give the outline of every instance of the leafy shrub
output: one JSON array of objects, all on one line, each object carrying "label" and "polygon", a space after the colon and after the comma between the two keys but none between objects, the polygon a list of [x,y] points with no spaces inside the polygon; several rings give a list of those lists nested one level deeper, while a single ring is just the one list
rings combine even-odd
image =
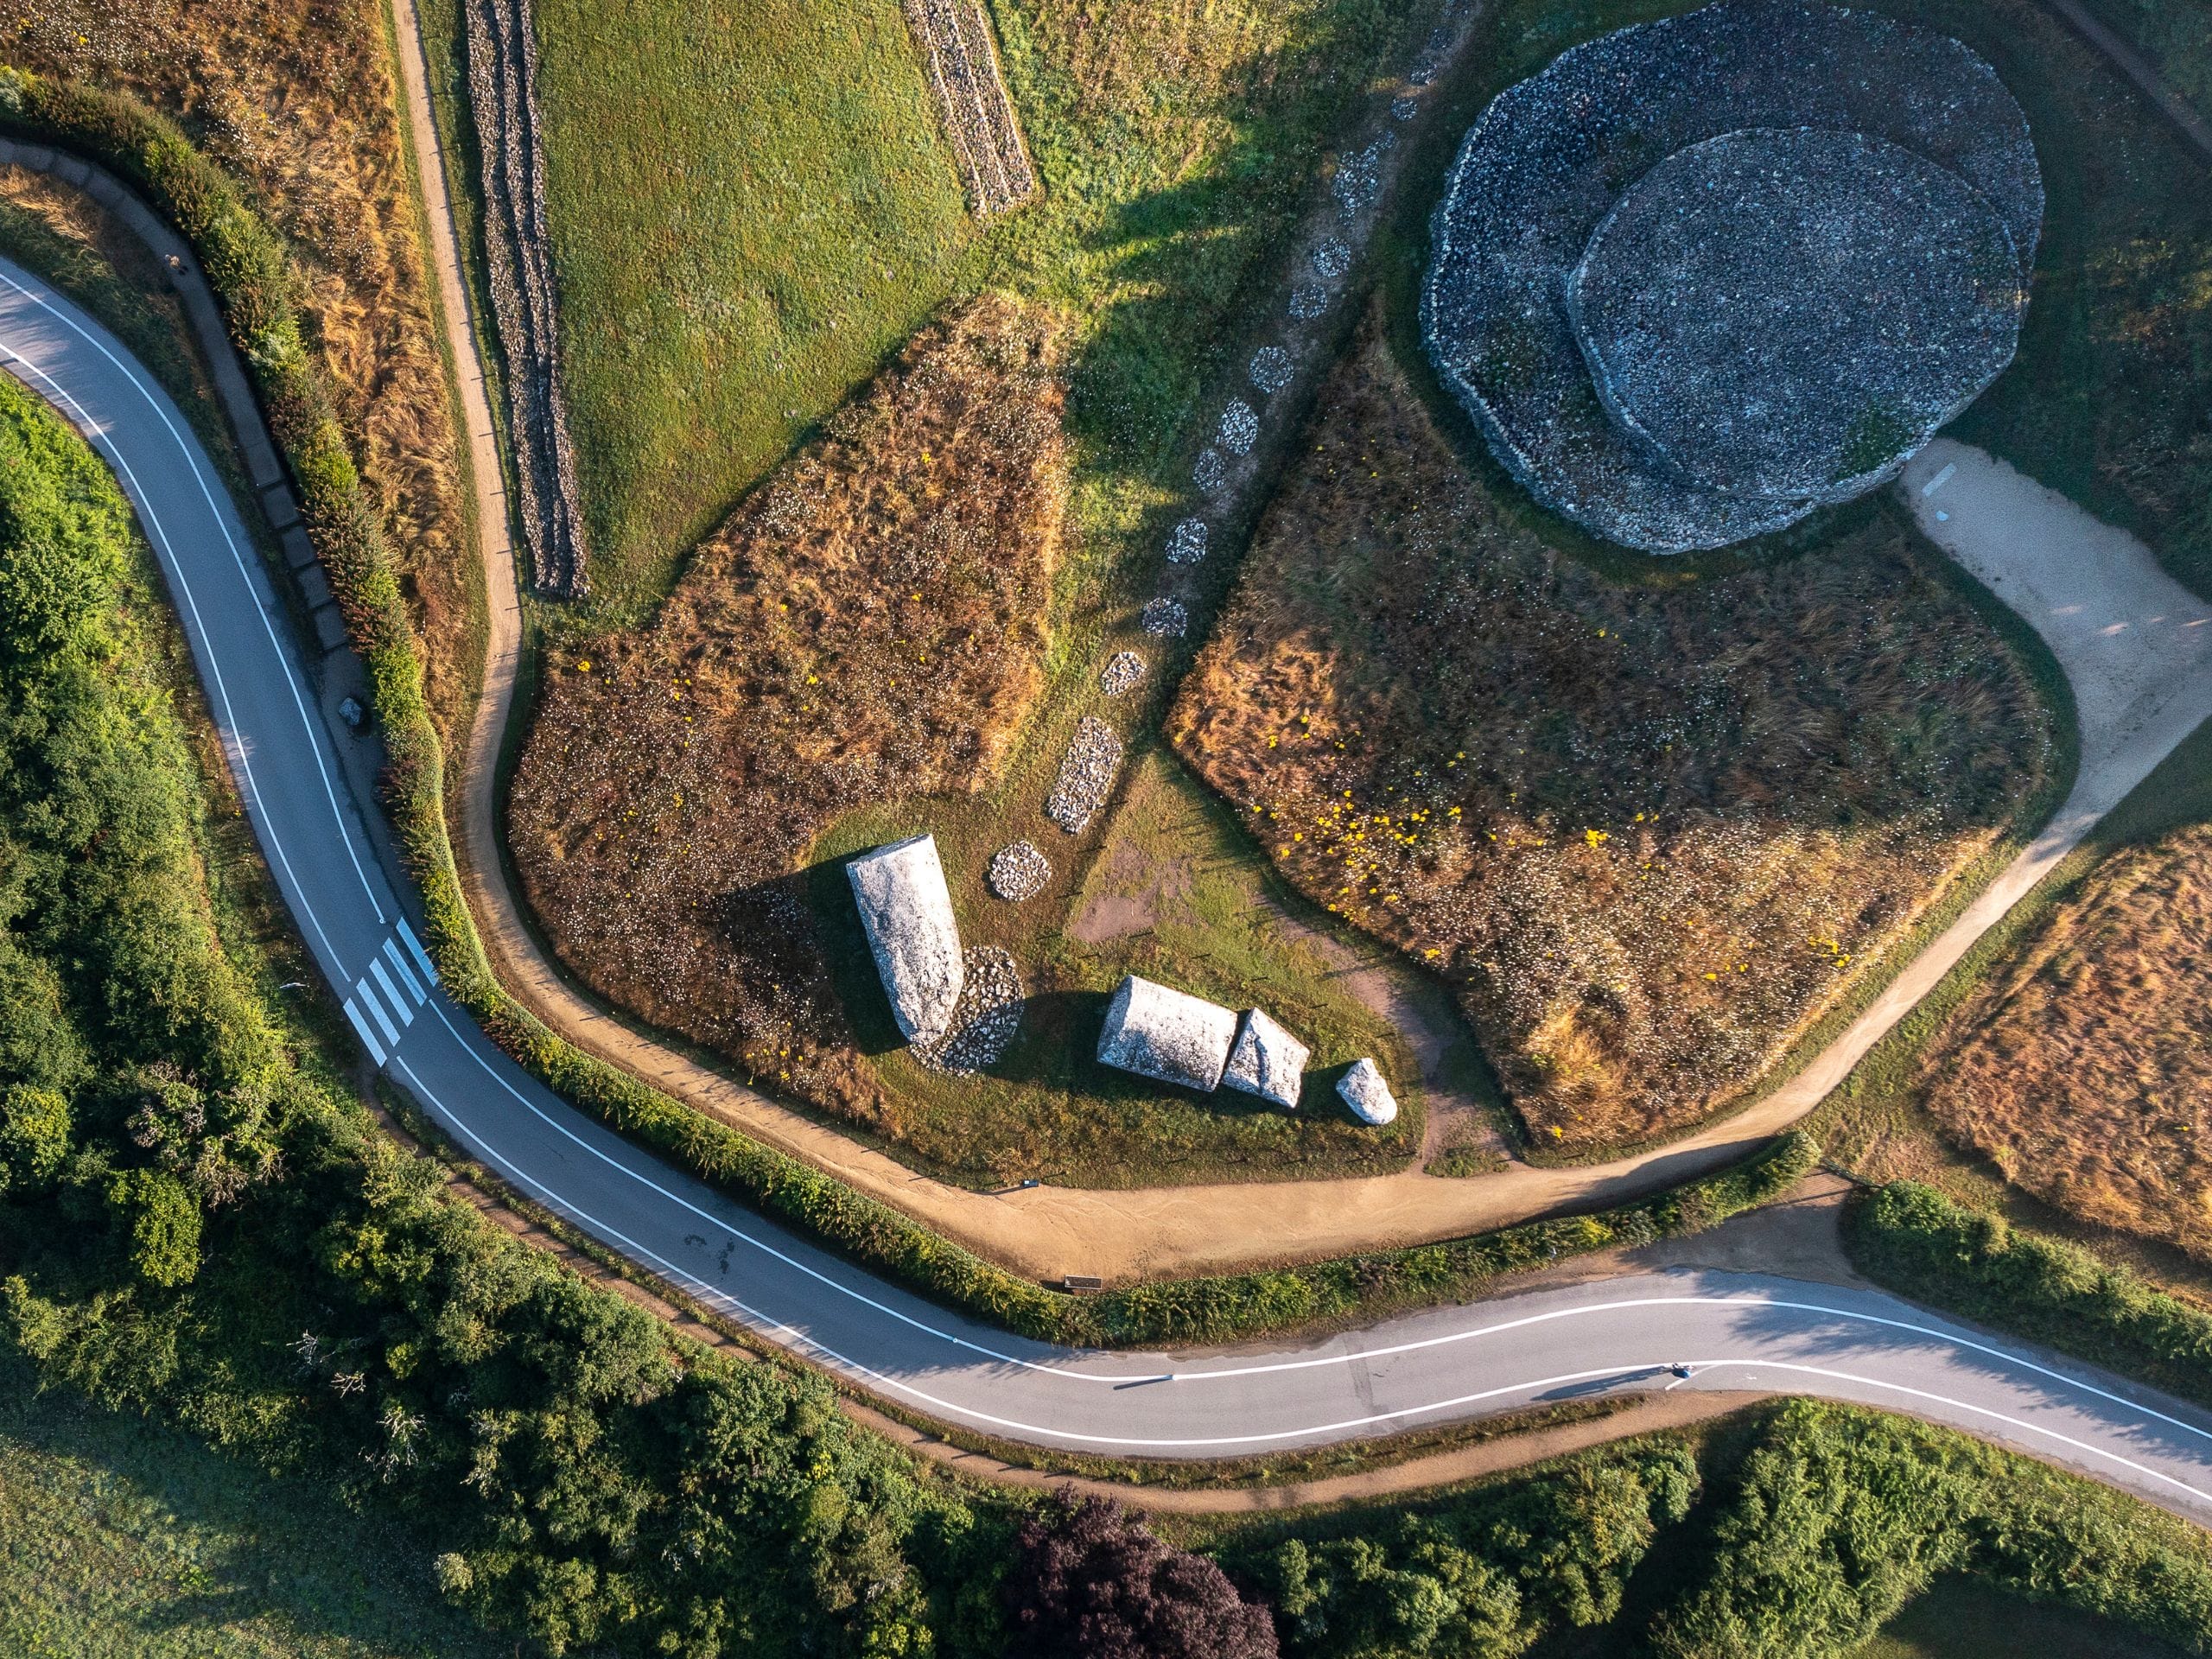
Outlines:
[{"label": "leafy shrub", "polygon": [[1745,1464],[1738,1490],[1713,1527],[1709,1564],[1694,1587],[1657,1621],[1653,1645],[1662,1659],[1821,1659],[1855,1649],[1942,1573],[1967,1572],[1995,1586],[2121,1620],[2195,1653],[2212,1651],[2212,1550],[2197,1531],[2134,1500],[1946,1431],[1871,1412],[1793,1401],[1782,1408]]},{"label": "leafy shrub", "polygon": [[1847,1215],[1846,1240],[1854,1265],[1871,1278],[1923,1301],[2123,1370],[2199,1403],[2212,1405],[2212,1314],[2163,1293],[2075,1245],[2013,1227],[2002,1217],[1962,1206],[1924,1185],[1897,1181],[1854,1203]]},{"label": "leafy shrub", "polygon": [[1672,1437],[1655,1437],[1623,1450],[1590,1456],[1529,1480],[1395,1513],[1319,1519],[1285,1535],[1236,1541],[1224,1553],[1227,1561],[1276,1599],[1287,1654],[1303,1659],[1510,1659],[1554,1629],[1610,1624],[1619,1612],[1626,1581],[1662,1531],[1686,1516],[1700,1478],[1689,1447]]},{"label": "leafy shrub", "polygon": [[1214,1561],[1169,1548],[1114,1502],[1095,1497],[1064,1500],[1023,1522],[1016,1535],[1017,1555],[1002,1588],[1013,1637],[1006,1659],[1276,1659],[1278,1649],[1273,1623],[1265,1606],[1245,1601]]}]

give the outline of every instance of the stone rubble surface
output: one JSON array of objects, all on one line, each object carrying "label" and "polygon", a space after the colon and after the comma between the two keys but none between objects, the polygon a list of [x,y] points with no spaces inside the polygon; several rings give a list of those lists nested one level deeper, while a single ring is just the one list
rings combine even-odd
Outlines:
[{"label": "stone rubble surface", "polygon": [[1041,891],[1051,878],[1051,865],[1040,850],[1032,842],[1025,839],[1006,846],[993,855],[987,868],[987,884],[998,898],[1012,902],[1024,901]]},{"label": "stone rubble surface", "polygon": [[964,985],[946,1033],[933,1041],[914,1046],[913,1057],[928,1069],[953,1075],[976,1075],[1001,1060],[1018,1033],[1025,1004],[1025,992],[1016,963],[1009,953],[997,947],[976,946],[964,951]]},{"label": "stone rubble surface", "polygon": [[1083,716],[1065,754],[1045,810],[1047,817],[1069,835],[1079,834],[1087,826],[1110,792],[1122,753],[1121,740],[1112,728],[1095,715]]},{"label": "stone rubble surface", "polygon": [[[1494,100],[1468,134],[1449,176],[1422,297],[1423,335],[1440,378],[1481,429],[1501,464],[1541,502],[1606,539],[1664,554],[1725,545],[1796,522],[1817,504],[1713,488],[1687,476],[1611,418],[1594,388],[1566,300],[1567,281],[1601,223],[1645,174],[1679,150],[1748,129],[1811,129],[1877,138],[1955,175],[1989,203],[2012,238],[2024,282],[2039,237],[2045,201],[2025,115],[1989,64],[1956,40],[1878,12],[1787,0],[1721,0],[1701,9],[1617,31],[1572,48]],[[1754,318],[1788,296],[1764,289],[1738,297]]]},{"label": "stone rubble surface", "polygon": [[1146,672],[1143,658],[1135,652],[1125,650],[1116,653],[1108,662],[1101,675],[1101,690],[1109,698],[1121,696],[1141,683]]}]

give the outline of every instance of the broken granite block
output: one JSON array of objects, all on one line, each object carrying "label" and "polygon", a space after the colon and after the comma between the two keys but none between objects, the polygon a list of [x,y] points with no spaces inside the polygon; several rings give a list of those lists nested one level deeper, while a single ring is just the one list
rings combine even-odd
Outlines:
[{"label": "broken granite block", "polygon": [[1222,1081],[1224,1084],[1294,1111],[1298,1106],[1309,1049],[1263,1011],[1255,1008],[1244,1012]]},{"label": "broken granite block", "polygon": [[931,835],[923,834],[861,854],[848,865],[848,874],[882,983],[900,1030],[911,1041],[926,1042],[943,1035],[950,1024],[964,982],[964,968],[957,925],[943,868]]},{"label": "broken granite block", "polygon": [[1236,1014],[1226,1008],[1133,975],[1125,977],[1109,1005],[1097,1052],[1101,1064],[1161,1081],[1210,1093],[1219,1084],[1236,1033]]},{"label": "broken granite block", "polygon": [[1379,1127],[1392,1122],[1400,1110],[1387,1083],[1372,1058],[1363,1058],[1355,1063],[1338,1083],[1337,1091],[1357,1118],[1365,1123]]}]

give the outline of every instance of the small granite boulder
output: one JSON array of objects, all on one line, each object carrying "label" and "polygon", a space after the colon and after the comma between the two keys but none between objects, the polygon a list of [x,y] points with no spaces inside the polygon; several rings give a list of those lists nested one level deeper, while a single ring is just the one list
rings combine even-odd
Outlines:
[{"label": "small granite boulder", "polygon": [[1262,1011],[1255,1008],[1244,1012],[1222,1082],[1227,1086],[1260,1097],[1288,1110],[1297,1109],[1310,1049]]},{"label": "small granite boulder", "polygon": [[1097,1052],[1102,1064],[1157,1080],[1211,1093],[1220,1083],[1236,1031],[1236,1014],[1226,1008],[1133,975],[1124,978],[1109,1005]]},{"label": "small granite boulder", "polygon": [[950,1024],[964,982],[963,957],[949,889],[933,836],[925,834],[880,847],[854,859],[847,868],[861,918],[896,1021],[909,1041],[927,1042],[944,1035]]},{"label": "small granite boulder", "polygon": [[1378,1127],[1393,1122],[1400,1110],[1386,1081],[1373,1060],[1363,1057],[1351,1066],[1338,1084],[1338,1093],[1356,1116],[1364,1123]]}]

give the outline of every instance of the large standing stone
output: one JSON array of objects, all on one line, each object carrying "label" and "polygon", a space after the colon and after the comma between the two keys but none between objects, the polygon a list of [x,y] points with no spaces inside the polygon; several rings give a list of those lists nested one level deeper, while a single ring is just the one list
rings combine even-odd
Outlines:
[{"label": "large standing stone", "polygon": [[1224,1084],[1294,1111],[1300,1103],[1304,1070],[1310,1056],[1310,1049],[1262,1010],[1253,1008],[1243,1014],[1223,1079]]},{"label": "large standing stone", "polygon": [[927,1042],[943,1035],[950,1024],[965,978],[957,923],[933,836],[925,834],[875,849],[848,864],[848,874],[886,993],[900,1030],[911,1041]]},{"label": "large standing stone", "polygon": [[1338,1094],[1356,1116],[1367,1124],[1379,1127],[1394,1122],[1400,1108],[1374,1060],[1364,1057],[1353,1065],[1338,1084]]},{"label": "large standing stone", "polygon": [[1236,1031],[1237,1016],[1228,1009],[1133,975],[1124,978],[1111,1001],[1098,1047],[1100,1063],[1164,1082],[1211,1093],[1219,1084]]}]

